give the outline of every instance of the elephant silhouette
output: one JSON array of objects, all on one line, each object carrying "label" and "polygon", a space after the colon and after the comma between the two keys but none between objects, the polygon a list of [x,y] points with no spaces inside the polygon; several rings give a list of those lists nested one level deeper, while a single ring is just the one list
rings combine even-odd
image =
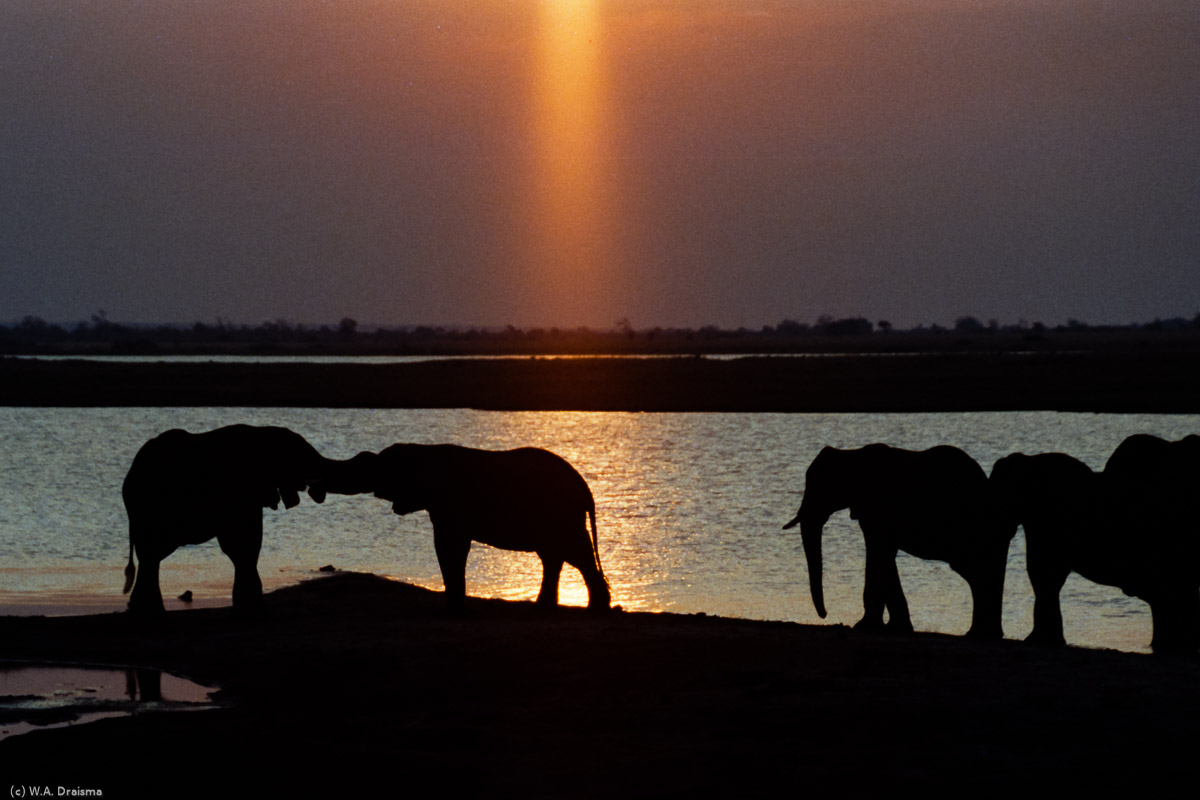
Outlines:
[{"label": "elephant silhouette", "polygon": [[[1127,515],[1126,522],[1134,527],[1148,505],[1153,507],[1155,518],[1172,527],[1195,531],[1200,514],[1200,502],[1196,498],[1196,491],[1200,484],[1200,436],[1190,435],[1174,443],[1148,434],[1136,434],[1128,437],[1115,449],[1105,464],[1103,474],[1108,489]],[[1192,552],[1200,556],[1200,543],[1187,536],[1186,541],[1195,548]]]},{"label": "elephant silhouette", "polygon": [[1154,620],[1151,647],[1156,653],[1194,651],[1200,639],[1200,506],[1193,498],[1200,475],[1200,437],[1190,436],[1180,442],[1170,442],[1140,433],[1125,440],[1110,457],[1103,472],[1096,473],[1072,456],[1059,453],[1009,455],[994,464],[991,479],[1007,515],[1024,527],[1027,547],[1027,567],[1035,598],[1033,630],[1026,640],[1049,645],[1065,644],[1059,595],[1066,578],[1073,571],[1096,583],[1113,586],[1148,603]]},{"label": "elephant silhouette", "polygon": [[319,484],[338,463],[322,457],[302,436],[286,428],[233,425],[200,434],[172,428],[141,446],[123,483],[122,493],[129,521],[130,555],[124,592],[132,592],[128,608],[135,614],[158,614],[164,611],[159,581],[159,564],[180,546],[202,543],[216,537],[223,551],[234,563],[233,605],[242,611],[261,604],[262,586],[256,569],[263,535],[262,508],[295,507],[305,489],[318,504],[326,498]]},{"label": "elephant silhouette", "polygon": [[588,608],[607,609],[612,597],[599,560],[594,498],[584,478],[566,460],[544,449],[524,448],[505,451],[480,450],[453,445],[395,444],[378,453],[361,453],[348,461],[348,469],[327,487],[330,492],[344,494],[369,492],[392,503],[395,514],[403,515],[426,509],[433,527],[435,548],[450,607],[460,607],[466,595],[465,568],[472,540],[503,549],[537,553],[543,565],[543,578],[537,603],[552,606],[557,604],[559,579],[564,562],[579,570],[588,588]]},{"label": "elephant silhouette", "polygon": [[909,633],[913,627],[895,563],[899,549],[920,558],[943,561],[966,580],[972,593],[973,614],[968,636],[1001,639],[1003,590],[1008,548],[1017,526],[998,517],[985,472],[974,459],[958,448],[943,445],[919,452],[873,443],[859,449],[823,448],[806,471],[804,495],[798,514],[784,526],[786,530],[799,524],[809,572],[811,593],[818,615],[826,617],[822,583],[822,531],[829,516],[847,507],[863,532],[866,550],[866,570],[863,595],[864,615],[855,628],[881,628],[886,607],[889,629]]}]

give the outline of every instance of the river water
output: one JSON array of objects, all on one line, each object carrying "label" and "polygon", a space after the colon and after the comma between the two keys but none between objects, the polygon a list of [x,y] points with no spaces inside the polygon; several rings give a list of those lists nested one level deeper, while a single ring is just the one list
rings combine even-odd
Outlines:
[{"label": "river water", "polygon": [[[617,603],[629,610],[692,612],[818,624],[854,623],[861,615],[864,553],[861,533],[844,510],[830,519],[825,536],[826,621],[813,611],[798,531],[781,531],[800,504],[806,467],[824,445],[853,448],[876,441],[916,450],[947,443],[963,448],[989,471],[996,459],[1013,452],[1065,451],[1098,469],[1124,437],[1140,431],[1175,440],[1200,430],[1200,416],[1029,413],[825,414],[486,412],[463,410],[371,410],[199,408],[0,408],[0,612],[25,613],[121,609],[125,598],[120,594],[129,545],[120,485],[140,445],[168,428],[204,431],[233,423],[286,426],[302,434],[327,457],[344,458],[399,441],[460,444],[479,448],[545,447],[568,459],[588,481],[597,500],[601,558]],[[324,565],[383,574],[440,590],[441,584],[427,514],[395,516],[386,502],[369,496],[331,497],[321,506],[304,497],[297,509],[264,512],[265,542],[259,570],[268,589],[302,580]],[[1066,636],[1071,644],[1145,651],[1150,637],[1150,611],[1144,603],[1072,575],[1062,593]],[[971,604],[966,583],[945,565],[901,555],[899,569],[916,629],[961,634],[969,627]],[[201,605],[228,603],[233,567],[213,542],[176,551],[162,566],[164,598],[191,590]],[[541,581],[537,556],[474,546],[468,565],[469,594],[532,600]],[[1031,630],[1033,598],[1024,569],[1024,534],[1019,531],[1010,550],[1003,619],[1006,636],[1022,639]],[[587,592],[574,569],[566,567],[560,595],[564,603],[583,605]],[[197,486],[196,503],[210,501]]]}]

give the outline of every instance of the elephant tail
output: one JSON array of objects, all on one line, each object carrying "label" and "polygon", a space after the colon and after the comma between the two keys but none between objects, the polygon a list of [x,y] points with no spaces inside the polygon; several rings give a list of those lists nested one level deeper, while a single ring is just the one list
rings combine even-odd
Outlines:
[{"label": "elephant tail", "polygon": [[134,547],[132,535],[130,541],[130,550],[129,561],[124,571],[125,579],[125,583],[123,593],[128,594],[133,586],[135,581],[136,573],[136,566],[134,560]]},{"label": "elephant tail", "polygon": [[594,505],[587,509],[589,519],[591,528],[591,533],[593,548],[596,564],[602,578],[604,577],[603,569],[598,549],[598,537]]}]

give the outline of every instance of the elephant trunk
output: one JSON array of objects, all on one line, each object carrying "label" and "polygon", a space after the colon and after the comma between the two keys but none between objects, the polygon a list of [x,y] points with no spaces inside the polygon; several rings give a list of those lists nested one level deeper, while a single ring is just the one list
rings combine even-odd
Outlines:
[{"label": "elephant trunk", "polygon": [[345,461],[331,460],[327,461],[323,476],[314,487],[321,495],[332,494],[346,495],[376,492],[377,476],[377,454],[367,452],[359,454]]},{"label": "elephant trunk", "polygon": [[823,572],[822,545],[823,521],[805,520],[803,514],[799,514],[785,525],[783,529],[789,529],[799,524],[801,529],[801,537],[805,552],[809,576],[811,597],[819,617],[823,619],[827,617],[823,594]]},{"label": "elephant trunk", "polygon": [[822,524],[805,524],[801,523],[801,536],[806,556],[810,585],[810,590],[814,606],[820,618],[824,619],[827,615],[823,594]]}]

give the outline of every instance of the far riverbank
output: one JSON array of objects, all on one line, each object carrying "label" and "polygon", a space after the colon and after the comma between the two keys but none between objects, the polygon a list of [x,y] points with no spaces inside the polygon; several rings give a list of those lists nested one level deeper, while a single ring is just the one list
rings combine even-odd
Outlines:
[{"label": "far riverbank", "polygon": [[1158,352],[851,355],[824,357],[759,356],[719,359],[692,357],[643,359],[610,357],[438,360],[398,364],[331,363],[129,362],[0,358],[0,406],[412,408],[466,408],[509,411],[528,410],[663,412],[826,412],[1055,411],[1126,413],[1200,413],[1200,354]]}]

